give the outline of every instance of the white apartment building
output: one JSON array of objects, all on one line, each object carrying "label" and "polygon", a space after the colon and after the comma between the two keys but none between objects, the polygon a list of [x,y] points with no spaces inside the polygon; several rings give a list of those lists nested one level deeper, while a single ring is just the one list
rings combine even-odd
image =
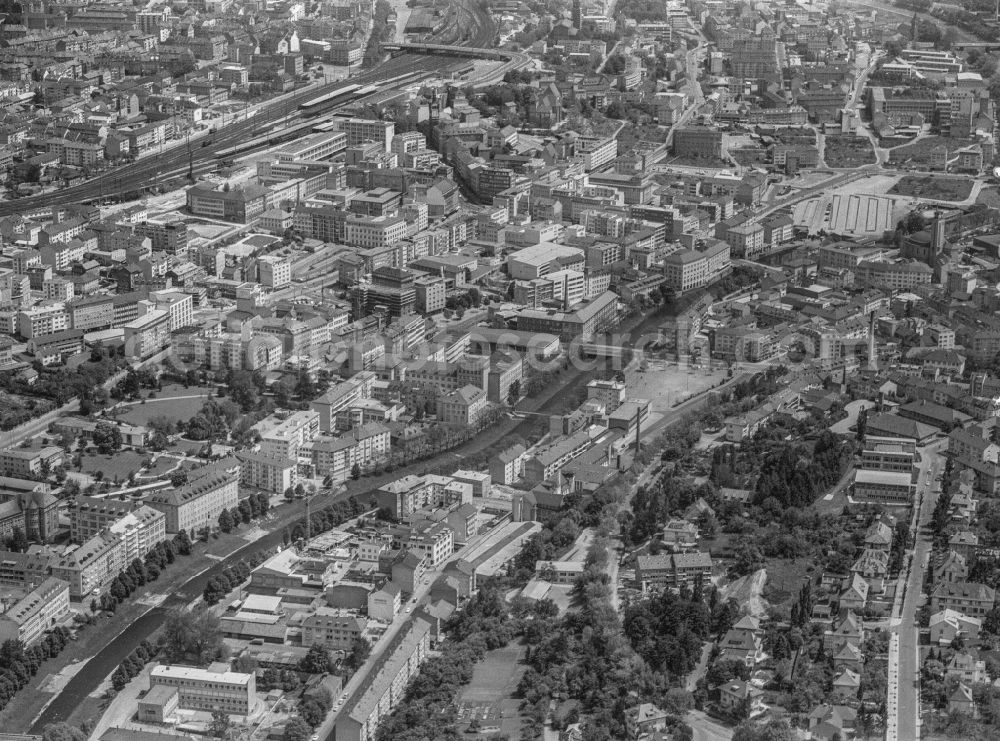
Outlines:
[{"label": "white apartment building", "polygon": [[693,250],[680,250],[664,258],[664,270],[667,286],[679,291],[685,291],[702,286],[707,282],[709,274],[708,269],[708,261],[705,255]]},{"label": "white apartment building", "polygon": [[290,258],[271,255],[267,255],[258,258],[259,284],[272,289],[278,289],[290,285],[292,276]]},{"label": "white apartment building", "polygon": [[320,415],[311,409],[294,413],[275,427],[261,429],[261,454],[293,459],[298,457],[299,449],[305,444],[315,439],[320,432]]},{"label": "white apartment building", "polygon": [[351,246],[363,249],[382,248],[393,245],[405,238],[407,233],[407,222],[402,216],[389,216],[373,217],[357,215],[349,215],[345,222],[345,242]]},{"label": "white apartment building", "polygon": [[25,339],[29,339],[63,331],[70,328],[70,316],[63,301],[54,303],[39,305],[19,311],[17,315],[17,330],[19,335]]},{"label": "white apartment building", "polygon": [[25,648],[32,646],[47,632],[63,621],[69,615],[70,601],[69,583],[50,576],[37,587],[11,605],[7,606],[0,615],[0,643],[9,640],[20,641]]},{"label": "white apartment building", "polygon": [[170,331],[175,331],[181,328],[191,326],[193,322],[193,295],[177,291],[157,291],[150,293],[149,298],[156,310],[164,311],[168,314]]},{"label": "white apartment building", "polygon": [[166,538],[166,519],[164,513],[148,506],[143,505],[137,509],[126,514],[110,525],[109,531],[121,540],[125,549],[125,559],[128,564],[135,559],[143,559],[149,551]]},{"label": "white apartment building", "polygon": [[339,122],[340,127],[347,137],[347,146],[353,146],[370,141],[380,143],[386,152],[390,152],[390,146],[395,134],[395,122],[371,119],[351,118]]}]

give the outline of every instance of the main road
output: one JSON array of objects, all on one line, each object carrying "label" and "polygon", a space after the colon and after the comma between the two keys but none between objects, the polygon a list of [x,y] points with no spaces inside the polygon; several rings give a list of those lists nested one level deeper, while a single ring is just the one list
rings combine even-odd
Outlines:
[{"label": "main road", "polygon": [[77,204],[97,199],[109,194],[135,191],[156,183],[162,173],[198,166],[215,159],[219,154],[266,131],[267,127],[292,114],[296,114],[299,104],[351,84],[369,85],[388,81],[407,73],[422,71],[441,71],[457,64],[454,59],[446,56],[403,54],[387,61],[376,68],[346,80],[302,90],[262,108],[254,116],[229,124],[213,133],[210,139],[200,139],[201,145],[192,147],[175,147],[158,156],[151,156],[107,172],[98,177],[70,187],[33,196],[0,202],[0,216],[31,213],[54,205]]},{"label": "main road", "polygon": [[923,590],[926,569],[932,546],[932,537],[929,526],[938,495],[936,474],[944,469],[939,448],[946,440],[938,440],[923,448],[918,478],[916,510],[911,518],[914,529],[914,546],[906,575],[896,585],[905,585],[905,594],[902,599],[895,599],[891,621],[892,633],[890,646],[886,741],[916,741],[919,737],[919,646],[916,616],[923,602]]}]

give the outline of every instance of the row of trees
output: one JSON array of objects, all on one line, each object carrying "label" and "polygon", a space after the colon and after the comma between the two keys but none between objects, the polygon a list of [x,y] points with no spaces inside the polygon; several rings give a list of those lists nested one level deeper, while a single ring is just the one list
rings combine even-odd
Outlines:
[{"label": "row of trees", "polygon": [[145,665],[157,655],[157,648],[147,640],[143,640],[137,648],[127,656],[111,676],[112,686],[116,692],[120,692],[129,682],[141,673]]},{"label": "row of trees", "polygon": [[[485,655],[486,651],[505,646],[525,628],[527,612],[515,613],[507,606],[498,581],[485,582],[463,610],[452,617],[446,626],[449,639],[441,649],[440,654],[427,660],[416,678],[411,681],[404,700],[389,718],[385,719],[380,726],[376,737],[378,741],[422,741],[426,739],[459,739],[463,729],[459,729],[455,701],[458,691],[471,679],[474,667]],[[553,606],[549,602],[542,611],[551,611]]]},{"label": "row of trees", "polygon": [[228,510],[224,509],[220,514],[218,520],[219,529],[224,533],[228,533],[242,524],[248,524],[259,517],[266,515],[270,507],[270,500],[268,494],[264,492],[259,492],[241,500],[236,507]]},{"label": "row of trees", "polygon": [[206,604],[211,606],[216,604],[230,592],[249,578],[251,569],[244,561],[240,560],[231,567],[226,567],[220,574],[209,579],[203,591],[203,598]]},{"label": "row of trees", "polygon": [[[328,531],[364,513],[367,508],[360,500],[353,496],[345,500],[338,501],[319,510],[311,512],[309,532],[314,535]],[[283,535],[285,546],[306,537],[305,522],[298,522],[290,531],[286,530]]]},{"label": "row of trees", "polygon": [[92,611],[104,610],[114,612],[120,604],[140,586],[158,579],[163,569],[174,561],[177,555],[189,555],[191,551],[191,541],[186,532],[182,531],[171,540],[158,542],[146,555],[144,560],[134,559],[125,570],[115,577],[106,593],[102,594],[99,600],[95,599],[90,602]]},{"label": "row of trees", "polygon": [[40,666],[46,660],[56,656],[66,647],[70,636],[68,630],[58,625],[36,644],[27,649],[20,640],[12,639],[4,641],[0,648],[0,709],[1,711],[37,672]]}]

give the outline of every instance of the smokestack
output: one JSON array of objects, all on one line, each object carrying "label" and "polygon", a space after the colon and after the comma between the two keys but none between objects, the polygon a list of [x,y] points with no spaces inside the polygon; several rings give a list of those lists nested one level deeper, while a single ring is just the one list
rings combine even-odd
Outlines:
[{"label": "smokestack", "polygon": [[943,251],[945,244],[945,221],[942,217],[940,212],[936,212],[934,221],[932,223],[931,238],[932,256],[939,254]]},{"label": "smokestack", "polygon": [[878,370],[877,358],[875,348],[875,311],[870,311],[869,320],[868,353],[868,369],[874,371]]},{"label": "smokestack", "polygon": [[641,422],[640,424],[641,403],[637,403],[636,418],[636,434],[635,438],[636,452],[637,457],[641,450],[640,443],[640,434]]}]

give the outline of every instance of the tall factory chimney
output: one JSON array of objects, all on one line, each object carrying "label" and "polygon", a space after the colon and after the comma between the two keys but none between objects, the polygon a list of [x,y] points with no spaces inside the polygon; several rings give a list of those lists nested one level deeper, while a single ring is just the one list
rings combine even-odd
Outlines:
[{"label": "tall factory chimney", "polygon": [[878,369],[875,341],[875,323],[876,315],[874,310],[870,312],[869,319],[868,352],[868,369],[874,371]]}]

